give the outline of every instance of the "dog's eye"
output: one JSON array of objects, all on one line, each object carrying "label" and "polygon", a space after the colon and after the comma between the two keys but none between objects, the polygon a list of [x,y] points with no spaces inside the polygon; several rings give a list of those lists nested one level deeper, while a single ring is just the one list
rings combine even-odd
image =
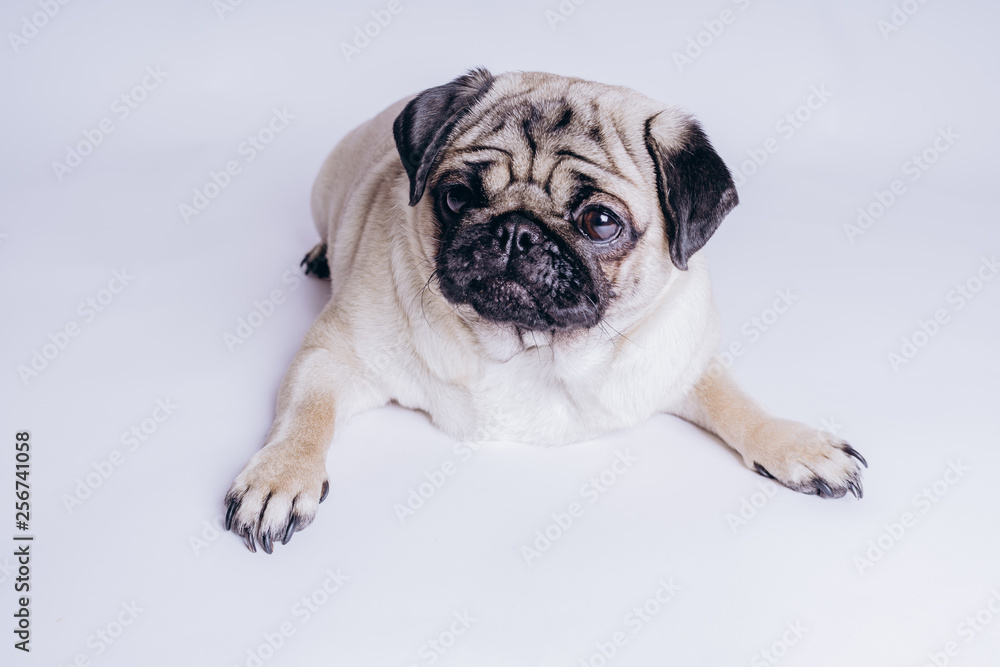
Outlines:
[{"label": "dog's eye", "polygon": [[473,193],[468,187],[461,185],[456,185],[448,188],[445,195],[445,202],[449,209],[454,213],[459,213],[473,200]]},{"label": "dog's eye", "polygon": [[593,241],[601,243],[610,241],[617,237],[623,227],[611,211],[602,207],[593,207],[585,210],[578,216],[576,222],[581,232]]}]

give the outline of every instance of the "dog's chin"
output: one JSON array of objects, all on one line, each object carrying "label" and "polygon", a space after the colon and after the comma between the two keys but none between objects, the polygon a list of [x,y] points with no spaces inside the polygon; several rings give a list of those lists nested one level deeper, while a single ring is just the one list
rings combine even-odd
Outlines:
[{"label": "dog's chin", "polygon": [[465,289],[445,290],[445,297],[454,304],[469,304],[481,318],[497,324],[510,326],[527,331],[565,331],[589,328],[597,325],[601,316],[595,306],[578,302],[560,306],[544,296],[535,296],[525,284],[506,276],[493,276],[471,280]]}]

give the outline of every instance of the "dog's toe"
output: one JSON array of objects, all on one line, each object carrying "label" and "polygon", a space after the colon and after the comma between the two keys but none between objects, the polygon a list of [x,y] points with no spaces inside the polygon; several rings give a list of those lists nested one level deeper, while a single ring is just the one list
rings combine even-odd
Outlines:
[{"label": "dog's toe", "polygon": [[319,503],[328,493],[329,485],[322,462],[309,462],[300,460],[277,446],[263,449],[255,455],[234,482],[226,496],[226,528],[243,537],[246,546],[252,552],[256,552],[258,544],[265,553],[271,554],[276,543],[287,544],[294,532],[306,528],[314,519]]},{"label": "dog's toe", "polygon": [[867,467],[867,463],[863,456],[849,444],[824,431],[818,431],[802,424],[785,420],[775,420],[758,429],[754,436],[753,456],[745,463],[758,473],[796,491],[825,498],[840,498],[850,493],[859,499],[863,496],[861,477],[861,466]]}]

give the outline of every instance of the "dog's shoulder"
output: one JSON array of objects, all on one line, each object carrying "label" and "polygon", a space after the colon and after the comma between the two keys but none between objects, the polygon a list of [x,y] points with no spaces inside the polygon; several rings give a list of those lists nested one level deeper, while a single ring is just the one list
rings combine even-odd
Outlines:
[{"label": "dog's shoulder", "polygon": [[[339,219],[351,194],[367,181],[370,173],[386,161],[387,156],[394,155],[396,151],[392,127],[394,119],[413,97],[406,97],[394,103],[375,116],[356,127],[341,139],[325,159],[312,188],[311,205],[314,221],[321,236],[326,240],[330,235],[330,226]],[[396,159],[387,162],[402,175],[402,167]]]}]

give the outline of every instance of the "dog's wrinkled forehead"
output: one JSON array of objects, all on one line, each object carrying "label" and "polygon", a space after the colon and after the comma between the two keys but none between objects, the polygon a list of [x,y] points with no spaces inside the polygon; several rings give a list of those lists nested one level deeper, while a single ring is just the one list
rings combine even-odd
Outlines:
[{"label": "dog's wrinkled forehead", "polygon": [[631,106],[625,96],[611,88],[600,91],[594,83],[563,81],[558,85],[524,87],[519,81],[497,86],[456,128],[442,152],[434,175],[440,178],[454,171],[473,170],[485,191],[495,194],[504,191],[518,192],[530,199],[533,190],[560,205],[571,199],[583,183],[601,183],[604,187],[621,188],[655,187],[652,162],[644,149],[640,123],[631,122],[627,116]]}]

